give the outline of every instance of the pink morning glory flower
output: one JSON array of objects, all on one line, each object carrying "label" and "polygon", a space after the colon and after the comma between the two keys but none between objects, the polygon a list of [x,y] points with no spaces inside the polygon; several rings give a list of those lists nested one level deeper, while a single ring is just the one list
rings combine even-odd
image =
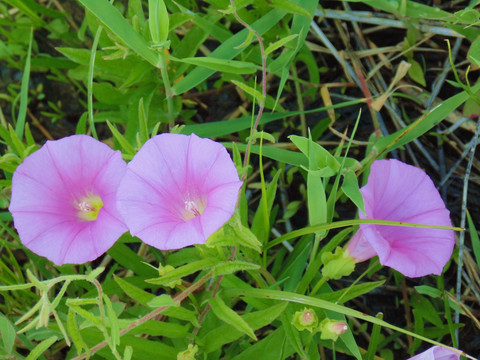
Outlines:
[{"label": "pink morning glory flower", "polygon": [[449,349],[439,346],[435,346],[423,352],[408,359],[409,360],[460,360],[460,354],[453,351],[453,350]]},{"label": "pink morning glory flower", "polygon": [[38,255],[46,257],[57,265],[68,263],[79,264],[94,260],[108,250],[127,229],[116,207],[116,193],[118,185],[126,170],[126,164],[123,160],[120,152],[113,150],[101,142],[85,135],[75,135],[54,141],[49,141],[40,149],[29,156],[17,168],[13,176],[11,203],[9,208],[21,241],[26,247]]},{"label": "pink morning glory flower", "polygon": [[[396,160],[377,160],[372,164],[368,182],[361,190],[365,205],[365,214],[359,213],[360,219],[377,219],[430,225],[451,226],[449,212],[439,194],[432,181],[423,170]],[[353,237],[347,247],[348,254],[360,262],[378,255],[380,263],[396,270],[408,277],[419,277],[431,274],[440,275],[445,265],[450,258],[455,242],[453,231],[442,229],[390,226],[366,224],[361,224],[359,230]]]},{"label": "pink morning glory flower", "polygon": [[137,236],[146,243],[161,250],[179,249],[194,244],[204,244],[209,236],[227,222],[233,214],[242,182],[239,179],[236,168],[224,146],[209,139],[202,139],[193,134],[189,136],[178,134],[160,134],[147,141],[128,165],[127,172],[120,185],[118,192],[118,207],[132,235]]}]

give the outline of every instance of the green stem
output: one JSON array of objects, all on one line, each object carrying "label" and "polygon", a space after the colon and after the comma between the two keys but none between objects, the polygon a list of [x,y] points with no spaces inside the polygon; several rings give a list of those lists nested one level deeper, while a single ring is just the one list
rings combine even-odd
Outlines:
[{"label": "green stem", "polygon": [[348,288],[340,297],[336,302],[338,304],[345,295],[347,295],[350,290],[365,276],[379,263],[378,259],[373,263],[351,284]]},{"label": "green stem", "polygon": [[[299,116],[300,117],[301,129],[301,133],[303,137],[307,137],[307,129],[306,118],[304,113],[304,109],[303,98],[299,82],[295,80],[294,79],[295,90],[297,99],[297,103],[299,111],[301,112]],[[291,71],[292,69],[292,74],[294,78],[298,78],[296,69],[295,64],[292,64]]]},{"label": "green stem", "polygon": [[329,279],[327,277],[323,276],[321,279],[315,286],[312,290],[310,294],[310,296],[314,296],[318,291]]},{"label": "green stem", "polygon": [[165,94],[167,103],[167,107],[169,123],[169,128],[171,129],[175,126],[175,121],[173,111],[173,98],[174,94],[170,84],[167,65],[163,54],[160,54],[159,59],[159,65],[164,86],[165,90]]}]

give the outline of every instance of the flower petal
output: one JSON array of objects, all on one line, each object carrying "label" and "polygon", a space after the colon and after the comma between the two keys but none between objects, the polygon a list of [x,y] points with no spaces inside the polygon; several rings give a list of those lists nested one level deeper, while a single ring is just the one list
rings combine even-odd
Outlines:
[{"label": "flower petal", "polygon": [[[378,160],[373,163],[367,185],[360,189],[364,198],[366,214],[359,212],[359,217],[373,219],[398,221],[429,225],[451,226],[449,213],[432,181],[422,170],[395,160]],[[378,256],[381,264],[391,267],[409,277],[418,277],[430,274],[440,275],[452,252],[455,241],[454,234],[452,230],[362,224],[360,228],[362,237],[368,242]],[[355,258],[361,251],[356,249],[358,240],[353,237],[356,241],[348,245],[349,253]]]},{"label": "flower petal", "polygon": [[[14,174],[12,181],[12,195],[10,207],[20,239],[24,245],[37,254],[46,257],[58,265],[66,263],[82,263],[96,259],[112,246],[121,234],[127,230],[122,218],[116,208],[116,190],[126,170],[126,165],[118,151],[114,151],[106,145],[88,136],[82,135],[76,135],[54,141],[49,141],[39,150],[27,157]],[[93,194],[102,199],[103,205],[95,221],[84,221],[79,218],[77,205],[81,198]]]},{"label": "flower petal", "polygon": [[[233,214],[242,182],[238,178],[237,170],[224,146],[211,140],[199,138],[195,135],[161,134],[147,141],[128,165],[128,170],[120,185],[118,192],[118,207],[132,234],[139,237],[146,243],[162,250],[176,249],[195,244],[205,243],[206,239],[226,222]],[[193,208],[197,209],[195,214],[184,215]]]},{"label": "flower petal", "polygon": [[460,360],[460,354],[450,349],[445,348],[440,346],[433,346],[427,350],[408,359],[409,360]]}]

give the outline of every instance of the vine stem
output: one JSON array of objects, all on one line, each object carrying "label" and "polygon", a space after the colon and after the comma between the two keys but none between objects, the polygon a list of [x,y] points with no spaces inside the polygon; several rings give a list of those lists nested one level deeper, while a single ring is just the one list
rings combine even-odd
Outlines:
[{"label": "vine stem", "polygon": [[[199,325],[199,326],[195,328],[192,332],[194,336],[197,334],[200,329],[202,324],[205,317],[208,313],[210,309],[210,304],[207,304],[205,308],[201,314],[198,321]],[[218,292],[220,285],[221,282],[224,276],[225,275],[220,275],[215,285],[214,289],[212,293],[212,298],[214,298]],[[230,255],[229,261],[233,260],[235,256],[237,248],[234,245],[232,252],[231,257]]]},{"label": "vine stem", "polygon": [[[180,303],[192,293],[199,289],[204,283],[212,277],[214,270],[212,270],[208,273],[198,281],[173,298],[174,302]],[[149,320],[153,319],[169,307],[167,306],[163,306],[156,309],[144,316],[138,320],[131,323],[124,329],[120,331],[120,336],[121,336],[127,333],[131,330],[135,328]],[[72,360],[78,360],[85,359],[104,347],[108,345],[107,339],[91,348],[89,352],[79,355]]]},{"label": "vine stem", "polygon": [[[238,22],[251,32],[253,32],[258,41],[260,48],[262,64],[262,98],[259,104],[259,110],[255,121],[251,131],[251,135],[253,135],[258,127],[265,107],[266,91],[266,59],[264,47],[263,40],[259,33],[250,26],[250,25],[240,18],[235,8],[234,0],[229,0],[232,7],[232,14]],[[251,136],[248,141],[244,157],[244,163],[243,165],[245,169],[248,164],[249,160],[250,150],[253,140]],[[246,172],[242,175],[242,181],[245,180]]]}]

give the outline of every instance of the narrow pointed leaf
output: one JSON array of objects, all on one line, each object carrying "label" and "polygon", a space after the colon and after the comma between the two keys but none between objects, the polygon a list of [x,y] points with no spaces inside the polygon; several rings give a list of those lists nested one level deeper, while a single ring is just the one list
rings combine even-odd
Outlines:
[{"label": "narrow pointed leaf", "polygon": [[209,303],[214,314],[221,320],[233,326],[238,330],[247,335],[254,340],[257,340],[253,330],[247,322],[239,315],[233,310],[225,304],[218,294],[214,298],[210,299]]}]

